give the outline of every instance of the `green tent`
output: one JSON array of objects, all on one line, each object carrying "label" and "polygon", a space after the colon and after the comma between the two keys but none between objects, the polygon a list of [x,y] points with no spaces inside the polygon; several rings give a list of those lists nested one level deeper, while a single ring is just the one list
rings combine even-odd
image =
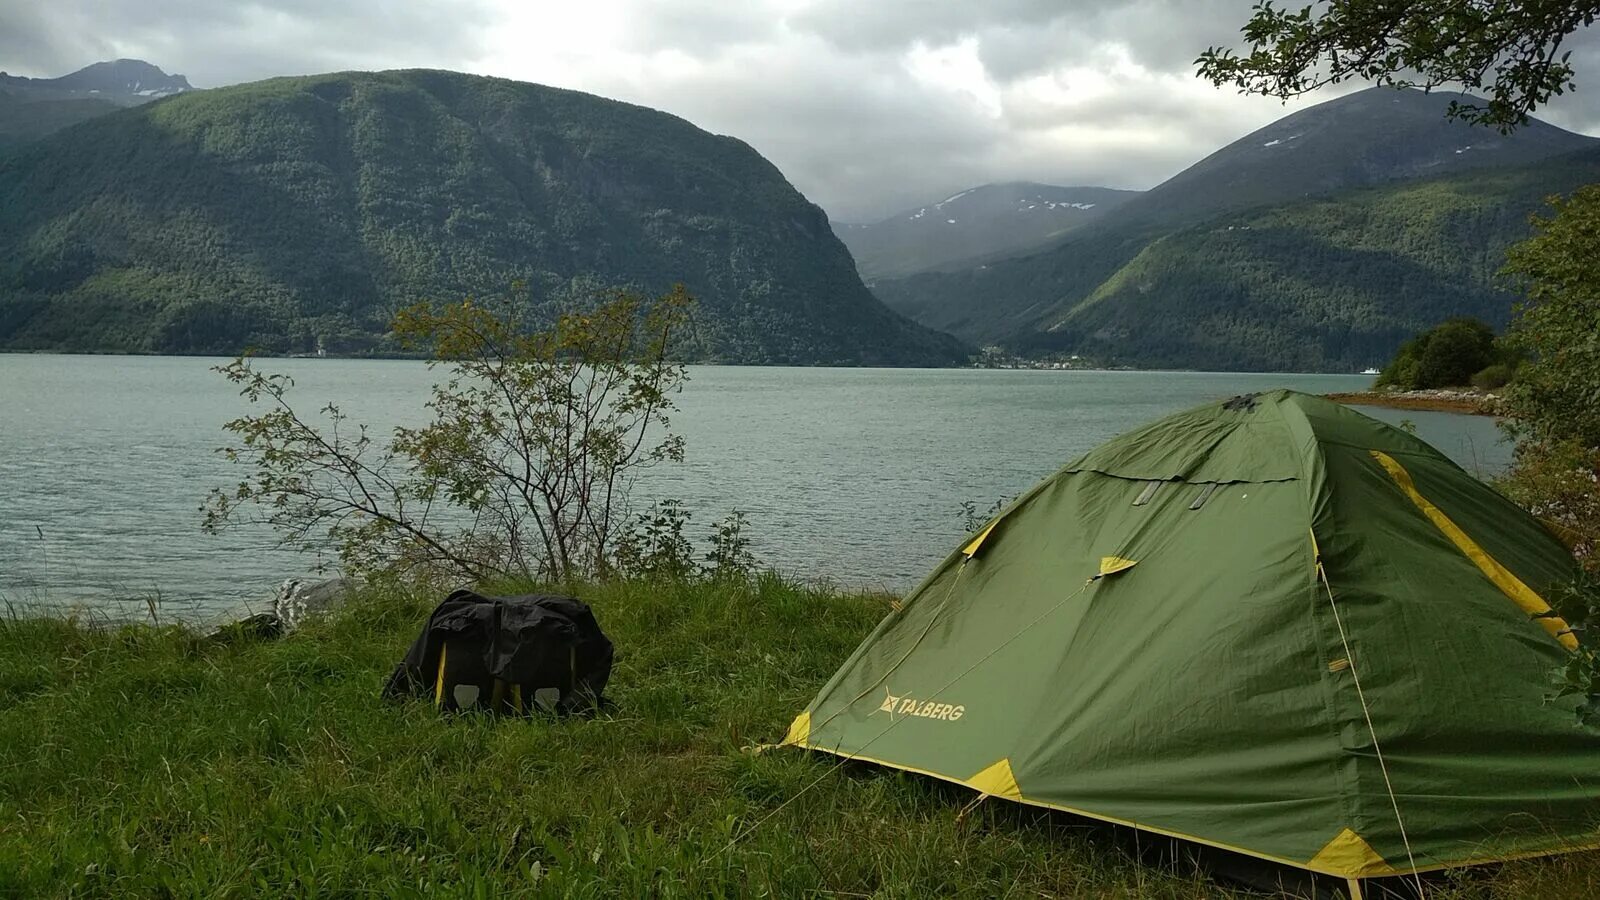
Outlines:
[{"label": "green tent", "polygon": [[1572,701],[1546,702],[1552,674],[1578,643],[1542,597],[1576,572],[1571,555],[1533,518],[1412,435],[1318,397],[1278,390],[1203,406],[1114,439],[1037,485],[946,559],[867,638],[792,725],[785,742],[965,784],[986,794],[1144,829],[1351,881],[1353,894],[1364,879],[1600,845],[1600,736],[1579,726]]}]

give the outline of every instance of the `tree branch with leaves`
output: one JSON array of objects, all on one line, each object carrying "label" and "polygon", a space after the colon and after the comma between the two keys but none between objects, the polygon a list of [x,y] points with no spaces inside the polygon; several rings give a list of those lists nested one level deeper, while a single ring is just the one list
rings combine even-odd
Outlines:
[{"label": "tree branch with leaves", "polygon": [[1248,49],[1242,53],[1227,48],[1209,47],[1196,61],[1200,75],[1218,85],[1231,84],[1248,93],[1290,98],[1351,79],[1365,79],[1379,84],[1430,89],[1447,85],[1487,94],[1486,106],[1455,101],[1448,112],[1452,117],[1509,130],[1524,123],[1532,111],[1575,87],[1569,52],[1561,50],[1565,39],[1600,16],[1600,3],[1547,0],[1428,0],[1400,3],[1377,0],[1334,0],[1297,9],[1259,2],[1240,33]]}]

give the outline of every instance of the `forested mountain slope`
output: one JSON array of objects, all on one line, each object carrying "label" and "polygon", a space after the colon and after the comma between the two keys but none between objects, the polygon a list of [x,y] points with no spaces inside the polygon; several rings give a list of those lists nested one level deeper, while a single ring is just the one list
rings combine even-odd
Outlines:
[{"label": "forested mountain slope", "polygon": [[95,98],[75,98],[25,99],[0,87],[0,153],[19,147],[69,126],[117,110],[118,106],[108,101]]},{"label": "forested mountain slope", "polygon": [[1540,209],[1544,197],[1600,180],[1600,149],[1509,171],[1462,175],[1341,194],[1337,197],[1236,214],[1170,233],[1148,244],[1079,304],[1018,340],[1030,352],[1058,352],[1063,349],[1143,366],[1235,370],[1350,371],[1383,364],[1406,338],[1452,316],[1469,315],[1502,328],[1516,303],[1515,287],[1499,276],[1508,245],[1530,235],[1529,216]]},{"label": "forested mountain slope", "polygon": [[1527,216],[1546,196],[1598,178],[1591,153],[1600,142],[1536,122],[1508,137],[1443,119],[1449,97],[1373,88],[1302,111],[1234,143],[1042,252],[949,273],[928,273],[874,284],[874,291],[893,307],[924,323],[978,343],[996,343],[1027,352],[1076,352],[1136,365],[1260,369],[1349,369],[1385,360],[1404,336],[1455,313],[1504,321],[1512,298],[1489,282],[1508,244],[1528,234]]},{"label": "forested mountain slope", "polygon": [[502,293],[519,281],[548,316],[610,284],[658,292],[681,280],[700,301],[689,356],[750,363],[945,364],[964,357],[964,346],[890,312],[866,290],[823,214],[750,147],[664,113],[571,91],[432,70],[285,78],[181,95],[84,122],[0,159],[0,347],[184,353],[232,353],[251,345],[273,351],[361,352],[378,346],[389,315],[402,304]]}]

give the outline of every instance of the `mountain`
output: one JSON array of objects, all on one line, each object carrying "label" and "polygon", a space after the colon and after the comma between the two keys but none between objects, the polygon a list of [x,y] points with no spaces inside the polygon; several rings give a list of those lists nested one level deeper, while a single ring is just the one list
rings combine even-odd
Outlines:
[{"label": "mountain", "polygon": [[1051,243],[1073,229],[1097,220],[1139,193],[1099,187],[1066,187],[1029,182],[982,185],[871,224],[834,224],[834,230],[850,250],[864,280],[899,277],[922,271],[960,269],[991,259],[1019,255]]},{"label": "mountain", "polygon": [[169,75],[159,68],[142,60],[120,59],[115,61],[99,62],[64,76],[46,79],[15,76],[0,71],[0,92],[8,93],[21,99],[97,99],[120,105],[133,105],[194,89],[183,75]]},{"label": "mountain", "polygon": [[0,152],[31,142],[66,127],[116,110],[193,89],[182,75],[168,75],[158,68],[142,60],[123,60],[94,64],[66,76],[50,79],[36,79],[0,73]]},{"label": "mountain", "polygon": [[699,359],[740,362],[938,365],[960,360],[967,348],[885,309],[865,288],[823,214],[750,147],[661,112],[567,90],[439,71],[394,71],[277,79],[180,95],[84,122],[0,159],[0,347],[180,353],[234,353],[250,345],[278,352],[379,350],[388,318],[400,304],[502,294],[518,282],[547,317],[614,284],[656,293],[682,281],[698,299],[695,340],[684,351]]},{"label": "mountain", "polygon": [[[1502,220],[1505,231],[1476,236],[1499,247],[1527,233],[1525,213],[1538,205],[1541,164],[1598,146],[1600,141],[1534,121],[1508,136],[1444,118],[1450,96],[1375,87],[1300,111],[1230,144],[1155,188],[1132,198],[1091,225],[1069,233],[1045,251],[948,273],[926,273],[874,283],[874,290],[886,303],[923,323],[974,342],[1038,352],[1095,352],[1130,364],[1257,369],[1280,367],[1341,368],[1347,363],[1343,354],[1305,354],[1269,344],[1283,335],[1236,344],[1228,353],[1199,352],[1182,341],[1162,345],[1158,336],[1117,340],[1115,330],[1080,328],[1102,316],[1115,317],[1127,305],[1162,304],[1158,335],[1172,335],[1206,318],[1182,301],[1187,294],[1168,280],[1159,294],[1148,279],[1132,277],[1158,258],[1170,260],[1183,248],[1194,249],[1193,234],[1174,239],[1182,231],[1241,224],[1231,216],[1431,178],[1518,171],[1523,175],[1496,200],[1523,212]],[[1280,274],[1314,279],[1322,275],[1287,244],[1272,250],[1251,250],[1252,264],[1241,257],[1193,261],[1194,266],[1208,265],[1209,296],[1237,296],[1266,252],[1290,254],[1274,258]],[[1358,270],[1342,290],[1382,293],[1377,269]],[[1385,358],[1386,337],[1358,351]],[[1480,245],[1464,244],[1451,251],[1465,259],[1481,251]],[[1254,312],[1241,306],[1236,315],[1246,321]],[[1244,242],[1262,236],[1253,232],[1235,237]],[[1460,285],[1440,284],[1435,289],[1447,292]],[[1566,183],[1553,174],[1549,184]]]},{"label": "mountain", "polygon": [[1144,247],[1068,311],[1040,321],[1034,330],[1017,339],[1018,348],[1031,353],[1072,352],[1145,367],[1281,371],[1355,371],[1384,364],[1405,339],[1452,316],[1470,315],[1502,329],[1518,299],[1511,284],[1497,277],[1509,245],[1531,235],[1529,216],[1542,208],[1545,197],[1600,181],[1600,148],[1511,169],[1461,174],[1341,193],[1335,196],[1238,213],[1165,234]]},{"label": "mountain", "polygon": [[1341,190],[1474,170],[1518,166],[1595,146],[1596,140],[1533,119],[1510,135],[1447,118],[1446,111],[1452,100],[1474,101],[1465,95],[1374,86],[1289,115],[1220,149],[1127,204],[1113,221],[1119,228],[1139,224],[1167,227],[1203,221],[1221,213],[1331,194]]}]

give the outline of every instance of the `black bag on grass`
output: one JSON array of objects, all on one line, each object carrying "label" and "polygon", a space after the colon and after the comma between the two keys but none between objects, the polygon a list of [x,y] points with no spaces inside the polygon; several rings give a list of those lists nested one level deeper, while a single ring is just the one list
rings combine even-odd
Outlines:
[{"label": "black bag on grass", "polygon": [[523,715],[538,711],[566,714],[598,710],[613,661],[613,646],[598,625],[589,607],[573,597],[545,595],[486,597],[463,589],[450,594],[431,614],[428,623],[384,687],[386,698],[429,697],[442,711],[481,710]]}]

